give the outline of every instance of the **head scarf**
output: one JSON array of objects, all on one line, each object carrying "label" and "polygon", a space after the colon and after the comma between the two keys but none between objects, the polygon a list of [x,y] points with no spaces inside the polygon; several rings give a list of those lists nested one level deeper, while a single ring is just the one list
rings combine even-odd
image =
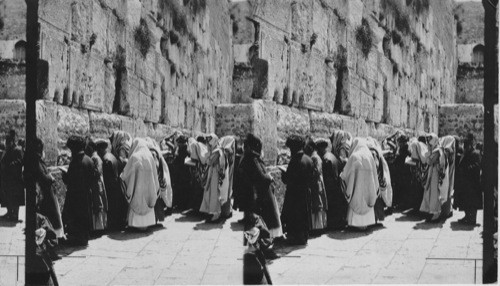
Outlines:
[{"label": "head scarf", "polygon": [[208,149],[206,145],[204,143],[194,140],[194,138],[189,138],[188,143],[188,149],[190,153],[190,158],[193,160],[197,160],[201,165],[205,165],[208,163],[209,155]]},{"label": "head scarf", "polygon": [[112,149],[111,151],[116,157],[117,158],[121,158],[120,154],[123,150],[128,157],[132,153],[131,146],[132,138],[129,133],[125,132],[126,131],[116,130],[118,131],[114,131],[110,139]]},{"label": "head scarf", "polygon": [[339,130],[335,130],[332,135],[330,141],[331,139],[332,149],[332,153],[338,158],[342,157],[343,152],[346,156],[350,153],[349,151],[351,147],[352,137],[350,133],[345,131]]},{"label": "head scarf", "polygon": [[209,138],[209,142],[208,140],[207,145],[211,150],[212,151],[218,147],[219,139],[217,135],[213,133],[212,133],[207,136]]},{"label": "head scarf", "polygon": [[159,159],[161,168],[160,169],[163,174],[159,174],[159,179],[162,175],[165,181],[165,186],[160,186],[160,197],[164,200],[166,207],[172,207],[172,192],[173,194],[170,175],[168,166],[160,150],[159,146],[156,141],[149,137],[144,140],[146,140],[148,148],[151,152],[155,152]]},{"label": "head scarf", "polygon": [[439,140],[438,136],[434,133],[430,133],[427,137],[429,138],[430,136],[430,139],[428,139],[428,144],[430,148],[430,150],[428,151],[432,152],[437,148],[439,147]]},{"label": "head scarf", "polygon": [[379,187],[379,183],[376,166],[372,154],[368,148],[366,140],[362,138],[355,138],[352,143],[349,153],[349,157],[343,172],[341,173],[341,177],[345,185],[344,193],[351,209],[358,214],[363,215],[369,212],[375,204]]},{"label": "head scarf", "polygon": [[411,158],[416,160],[422,163],[425,163],[428,151],[427,145],[415,139],[410,141],[409,147],[410,155],[411,153]]},{"label": "head scarf", "polygon": [[126,186],[125,196],[128,202],[130,207],[136,214],[143,215],[147,214],[155,205],[158,196],[159,184],[158,175],[156,167],[156,163],[145,139],[139,138],[135,138],[130,149],[130,156],[120,177],[124,182]]}]

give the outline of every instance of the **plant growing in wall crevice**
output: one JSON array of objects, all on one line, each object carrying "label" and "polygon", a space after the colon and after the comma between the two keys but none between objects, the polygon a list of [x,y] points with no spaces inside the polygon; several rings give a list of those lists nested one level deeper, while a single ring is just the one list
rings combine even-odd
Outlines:
[{"label": "plant growing in wall crevice", "polygon": [[144,58],[147,54],[152,43],[152,34],[145,20],[141,18],[139,26],[136,27],[134,31],[134,38],[139,47],[139,49]]},{"label": "plant growing in wall crevice", "polygon": [[361,45],[361,49],[365,57],[368,57],[369,54],[373,43],[373,32],[368,22],[364,17],[362,20],[362,24],[356,28],[356,38],[357,42]]}]

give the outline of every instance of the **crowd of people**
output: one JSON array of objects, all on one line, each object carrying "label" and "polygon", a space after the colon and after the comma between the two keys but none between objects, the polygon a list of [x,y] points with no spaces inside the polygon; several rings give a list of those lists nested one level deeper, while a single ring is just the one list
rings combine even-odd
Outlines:
[{"label": "crowd of people", "polygon": [[[71,153],[71,162],[67,168],[60,167],[67,191],[63,200],[59,201],[53,187],[55,180],[44,163],[43,140],[36,139],[37,167],[33,176],[37,184],[37,211],[41,224],[48,226],[55,239],[70,245],[87,245],[91,236],[109,230],[143,230],[161,223],[174,209],[206,216],[206,223],[218,223],[232,216],[232,209],[244,212],[241,222],[247,229],[263,223],[273,239],[282,238],[289,244],[306,244],[310,235],[320,234],[326,230],[364,230],[383,221],[392,211],[412,209],[431,223],[450,217],[454,208],[464,211],[466,216],[459,222],[467,224],[476,224],[476,211],[482,208],[482,193],[480,185],[481,153],[475,147],[475,139],[470,133],[463,139],[451,136],[438,137],[434,133],[411,139],[400,131],[380,142],[372,138],[353,138],[349,131],[335,130],[329,139],[290,135],[285,146],[291,151],[288,167],[281,166],[281,180],[287,186],[283,206],[280,211],[275,194],[275,178],[267,170],[262,157],[262,140],[251,133],[241,142],[232,136],[218,137],[214,134],[191,138],[181,135],[158,142],[151,138],[133,138],[125,131],[114,131],[108,140],[93,140],[89,137],[70,136],[66,144]],[[19,209],[24,200],[23,167],[23,148],[16,145],[16,132],[9,132],[0,163],[0,176],[1,204],[7,207],[6,219],[17,220]]]}]

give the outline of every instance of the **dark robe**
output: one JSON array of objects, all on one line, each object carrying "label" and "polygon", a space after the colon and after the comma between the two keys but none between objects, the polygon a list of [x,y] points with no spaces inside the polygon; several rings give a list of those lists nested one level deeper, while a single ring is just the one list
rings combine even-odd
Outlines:
[{"label": "dark robe", "polygon": [[279,214],[278,208],[271,185],[272,179],[266,172],[265,165],[260,156],[252,152],[248,152],[244,156],[239,166],[241,194],[244,203],[242,206],[245,211],[253,212],[262,217],[268,228],[273,229],[280,227]]},{"label": "dark robe", "polygon": [[245,207],[246,201],[243,193],[242,193],[244,186],[242,177],[242,173],[240,169],[240,165],[243,159],[243,154],[236,153],[235,158],[235,169],[233,179],[233,209],[236,210],[245,211]]},{"label": "dark robe", "polygon": [[410,156],[407,145],[405,147],[401,147],[399,152],[390,167],[391,179],[393,190],[393,205],[401,207],[403,210],[414,207],[422,202],[423,190],[415,179],[413,179],[411,170],[409,166],[405,164],[406,157]]},{"label": "dark robe", "polygon": [[45,163],[39,156],[35,171],[34,178],[38,185],[41,192],[42,200],[38,203],[38,207],[39,213],[47,218],[54,229],[59,229],[62,227],[61,222],[61,216],[58,203],[55,194],[52,189],[52,186],[54,181],[49,172]]},{"label": "dark robe", "polygon": [[345,196],[342,191],[341,187],[340,170],[340,162],[331,152],[327,152],[322,156],[323,166],[323,178],[325,186],[328,205],[327,220],[328,227],[333,228],[340,228],[346,225],[347,203]]},{"label": "dark robe", "polygon": [[120,175],[119,169],[120,163],[113,154],[108,152],[102,157],[103,165],[103,175],[108,204],[108,227],[113,230],[118,230],[124,228],[126,225],[128,206],[126,199],[121,189],[119,174]]},{"label": "dark robe", "polygon": [[91,184],[93,177],[93,161],[82,151],[72,157],[67,173],[63,175],[63,180],[67,187],[67,190],[63,213],[63,221],[68,234],[68,239],[73,240],[76,244],[87,245],[89,237],[89,233],[91,226],[92,213],[90,199],[91,201]]},{"label": "dark robe", "polygon": [[173,206],[177,206],[179,209],[184,210],[189,208],[189,203],[192,195],[191,193],[191,179],[189,167],[185,165],[185,160],[188,156],[187,147],[183,147],[178,149],[172,164],[172,168],[169,168],[171,175],[171,179],[173,196]]},{"label": "dark robe", "polygon": [[474,151],[465,152],[462,159],[458,163],[456,170],[455,178],[456,180],[454,198],[455,196],[454,207],[457,209],[466,211],[482,209],[483,203],[482,191],[480,186],[481,156],[478,150],[472,150]]},{"label": "dark robe", "polygon": [[287,185],[286,190],[285,197],[281,219],[284,229],[288,234],[293,236],[296,235],[307,240],[307,233],[310,229],[309,220],[310,192],[310,182],[312,181],[313,171],[313,163],[311,158],[301,151],[292,156],[286,172],[282,175],[282,181]]},{"label": "dark robe", "polygon": [[14,146],[6,151],[0,162],[0,177],[1,181],[0,184],[4,202],[11,215],[18,216],[19,205],[24,205],[24,185],[22,173],[23,163],[23,150],[18,146]]}]

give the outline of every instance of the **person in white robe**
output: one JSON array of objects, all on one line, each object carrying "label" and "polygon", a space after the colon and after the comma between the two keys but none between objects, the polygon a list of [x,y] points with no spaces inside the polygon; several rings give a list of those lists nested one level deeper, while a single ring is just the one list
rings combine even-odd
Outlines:
[{"label": "person in white robe", "polygon": [[360,229],[366,229],[367,227],[376,223],[374,210],[374,206],[378,195],[379,183],[376,165],[371,152],[367,146],[366,140],[362,138],[355,138],[352,143],[349,153],[349,157],[343,171],[340,176],[343,181],[344,193],[348,202],[347,221],[348,226]]},{"label": "person in white robe", "polygon": [[122,174],[120,176],[126,186],[125,196],[129,204],[128,217],[128,227],[143,229],[156,224],[155,218],[154,207],[158,196],[159,184],[158,175],[156,167],[156,163],[151,152],[148,147],[146,139],[136,138],[133,142],[130,150],[129,157]]}]

